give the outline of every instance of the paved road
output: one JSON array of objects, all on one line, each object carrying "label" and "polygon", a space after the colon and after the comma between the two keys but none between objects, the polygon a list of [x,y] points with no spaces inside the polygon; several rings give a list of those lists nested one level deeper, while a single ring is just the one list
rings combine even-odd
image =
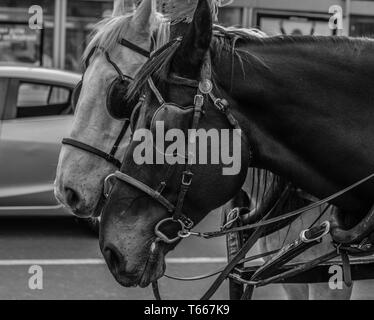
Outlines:
[{"label": "paved road", "polygon": [[[83,226],[77,224],[73,218],[43,218],[20,217],[16,218],[0,218],[0,299],[152,299],[151,289],[123,288],[116,283],[103,262],[96,237]],[[221,262],[205,263],[189,263],[192,261],[180,258],[225,258],[225,246],[223,240],[212,240],[188,239],[174,252],[170,255],[171,261],[166,269],[169,274],[184,276],[191,276],[201,274],[223,266]],[[198,299],[212,280],[205,280],[192,283],[179,282],[163,278],[160,282],[161,295],[166,299]],[[29,290],[28,282],[31,275],[28,273],[30,264],[42,264],[43,272],[43,290]],[[266,288],[257,290],[255,294],[255,299],[285,299],[284,293],[279,285],[274,285]],[[354,291],[354,298],[374,298],[374,282],[359,282]],[[210,229],[216,226],[216,221],[220,220],[218,215],[213,214],[202,224],[201,229]],[[227,299],[229,294],[226,283],[214,298],[219,299]]]}]

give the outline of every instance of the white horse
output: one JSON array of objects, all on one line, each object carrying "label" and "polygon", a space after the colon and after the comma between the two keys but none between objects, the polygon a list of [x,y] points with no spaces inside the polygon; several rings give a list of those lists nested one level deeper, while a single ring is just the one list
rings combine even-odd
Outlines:
[{"label": "white horse", "polygon": [[[169,24],[162,15],[156,12],[154,0],[144,0],[136,10],[128,12],[123,2],[116,2],[116,6],[112,17],[103,20],[95,27],[95,32],[84,53],[83,59],[88,65],[84,73],[81,91],[77,103],[70,138],[80,141],[104,152],[109,153],[124,126],[124,121],[112,118],[106,108],[106,99],[109,87],[113,80],[118,77],[118,73],[108,61],[105,52],[124,75],[134,78],[138,71],[148,59],[131,48],[119,44],[120,39],[124,39],[149,52],[153,42],[153,49],[157,49],[169,41]],[[93,154],[69,145],[63,145],[60,154],[55,183],[55,197],[75,214],[82,217],[90,217],[95,211],[102,193],[103,184],[105,177],[114,172],[116,168],[113,164]],[[118,160],[123,158],[129,136],[129,130],[119,144],[115,155]]]}]

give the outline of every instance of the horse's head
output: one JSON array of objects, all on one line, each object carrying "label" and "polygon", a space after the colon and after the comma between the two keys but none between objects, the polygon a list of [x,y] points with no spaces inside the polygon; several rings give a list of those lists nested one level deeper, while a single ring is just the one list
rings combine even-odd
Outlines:
[{"label": "horse's head", "polygon": [[117,159],[122,159],[129,136],[126,132],[129,117],[134,106],[125,99],[128,86],[138,71],[147,60],[152,46],[168,41],[167,24],[161,15],[155,11],[154,0],[144,0],[135,12],[124,12],[120,5],[114,11],[117,15],[103,21],[98,24],[96,33],[85,51],[84,58],[86,66],[81,83],[77,87],[75,93],[75,112],[74,121],[69,139],[65,139],[60,155],[55,184],[55,193],[58,200],[69,208],[78,216],[87,217],[92,215],[98,207],[99,200],[101,195],[104,178],[119,166]]},{"label": "horse's head", "polygon": [[107,180],[115,182],[102,216],[100,242],[101,249],[110,269],[118,282],[125,286],[139,285],[143,287],[163,275],[165,267],[164,256],[175,247],[182,235],[190,228],[189,223],[197,224],[212,210],[222,205],[232,198],[244,182],[247,171],[250,152],[239,129],[234,123],[239,114],[233,115],[224,111],[228,101],[222,99],[216,100],[215,97],[226,98],[234,109],[235,103],[216,83],[210,88],[210,68],[208,56],[212,32],[211,11],[207,0],[200,0],[189,28],[182,41],[171,42],[155,54],[139,73],[130,90],[135,92],[144,86],[146,96],[144,104],[133,113],[131,124],[134,133],[126,151],[121,170]]}]

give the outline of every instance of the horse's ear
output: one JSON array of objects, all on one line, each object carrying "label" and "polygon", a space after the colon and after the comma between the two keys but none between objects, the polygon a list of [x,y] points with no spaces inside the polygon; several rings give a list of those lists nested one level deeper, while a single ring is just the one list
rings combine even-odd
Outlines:
[{"label": "horse's ear", "polygon": [[135,10],[135,5],[133,0],[114,0],[112,17],[119,16],[121,16],[126,14],[131,13]]},{"label": "horse's ear", "polygon": [[199,0],[192,20],[183,38],[181,45],[177,50],[172,63],[172,71],[177,73],[182,76],[193,78],[199,74],[200,69],[210,45],[212,37],[212,29],[213,25],[212,18],[212,13],[209,0]]},{"label": "horse's ear", "polygon": [[151,24],[152,24],[152,20],[155,16],[156,12],[156,5],[155,0],[142,0],[142,1],[139,6],[136,10],[134,15],[132,19],[132,23],[135,27],[138,30],[142,32],[150,30]]}]

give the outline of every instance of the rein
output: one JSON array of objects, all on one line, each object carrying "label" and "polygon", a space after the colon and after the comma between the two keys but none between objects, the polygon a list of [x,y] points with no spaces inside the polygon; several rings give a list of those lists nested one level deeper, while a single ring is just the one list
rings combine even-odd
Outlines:
[{"label": "rein", "polygon": [[[222,230],[210,232],[189,232],[190,235],[204,238],[209,239],[223,236],[230,233],[244,231],[273,224],[280,222],[293,217],[298,216],[306,212],[316,208],[333,200],[336,199],[350,191],[358,187],[364,183],[374,178],[374,174],[372,174],[367,177],[334,194],[319,201],[313,203],[300,209],[281,215],[281,216],[256,223],[251,224],[226,230]],[[236,208],[232,210],[238,210]]]}]

